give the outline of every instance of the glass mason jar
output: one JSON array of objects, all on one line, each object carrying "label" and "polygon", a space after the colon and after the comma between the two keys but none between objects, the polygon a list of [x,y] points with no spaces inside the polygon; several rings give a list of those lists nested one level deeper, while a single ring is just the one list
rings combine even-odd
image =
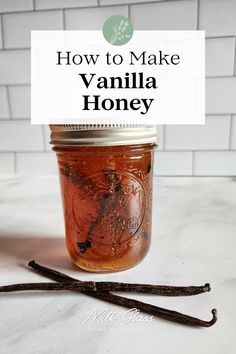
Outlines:
[{"label": "glass mason jar", "polygon": [[151,236],[152,206],[153,155],[156,144],[156,126],[86,125],[51,125],[51,141],[57,154],[64,213],[67,249],[74,263],[82,269],[92,272],[111,272],[123,270],[133,267],[143,259],[149,249]]}]

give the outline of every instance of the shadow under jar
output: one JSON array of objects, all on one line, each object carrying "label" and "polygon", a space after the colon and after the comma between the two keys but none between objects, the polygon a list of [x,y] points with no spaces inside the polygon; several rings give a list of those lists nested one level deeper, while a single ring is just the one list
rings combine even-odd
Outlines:
[{"label": "shadow under jar", "polygon": [[156,126],[88,125],[51,125],[51,142],[54,146],[52,150],[56,151],[59,167],[60,181],[64,212],[67,249],[74,263],[82,269],[92,272],[111,272],[124,270],[132,267],[139,263],[145,256],[150,246],[152,215],[152,191],[153,169],[153,156],[156,145]]}]

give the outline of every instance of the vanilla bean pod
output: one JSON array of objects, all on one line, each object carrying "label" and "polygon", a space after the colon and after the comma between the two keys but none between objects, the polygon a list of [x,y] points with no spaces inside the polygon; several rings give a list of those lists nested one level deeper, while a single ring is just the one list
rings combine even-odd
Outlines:
[{"label": "vanilla bean pod", "polygon": [[[145,293],[158,295],[163,296],[188,296],[200,294],[211,290],[209,282],[202,286],[190,286],[184,287],[159,285],[141,284],[124,283],[110,282],[95,282],[97,291],[119,291]],[[81,281],[74,278],[70,277],[55,270],[42,266],[38,264],[34,261],[30,261],[28,265],[42,274],[49,275],[47,270],[50,270],[50,279],[52,279],[61,282],[65,282],[69,281],[82,283]]]},{"label": "vanilla bean pod", "polygon": [[81,281],[82,282],[74,281],[69,282],[49,283],[26,283],[16,284],[4,286],[0,286],[0,292],[9,292],[29,290],[45,290],[52,291],[56,290],[63,291],[92,292],[99,291],[97,292],[118,291],[133,292],[150,294],[161,295],[173,296],[188,295],[195,295],[210,290],[209,284],[205,284],[205,286],[193,287],[178,287],[164,286],[144,284],[131,284],[127,283],[107,282]]},{"label": "vanilla bean pod", "polygon": [[93,285],[91,284],[86,284],[86,286],[82,283],[70,282],[72,283],[62,283],[64,282],[56,283],[43,282],[39,283],[22,283],[3,286],[0,286],[0,293],[10,292],[27,291],[35,290],[46,291],[73,291],[82,292],[84,288],[90,291],[95,291]]},{"label": "vanilla bean pod", "polygon": [[[145,303],[141,302],[137,300],[126,298],[121,296],[115,295],[109,292],[93,292],[95,293],[87,292],[82,292],[85,294],[115,304],[123,306],[127,308],[135,308],[141,311],[160,318],[171,321],[187,325],[194,326],[211,327],[217,320],[217,313],[216,309],[213,309],[212,312],[213,317],[210,321],[206,321],[190,316],[172,310],[166,309]],[[79,280],[75,279],[64,274],[49,268],[39,265],[35,261],[31,261],[28,265],[42,275],[59,282],[80,282]]]}]

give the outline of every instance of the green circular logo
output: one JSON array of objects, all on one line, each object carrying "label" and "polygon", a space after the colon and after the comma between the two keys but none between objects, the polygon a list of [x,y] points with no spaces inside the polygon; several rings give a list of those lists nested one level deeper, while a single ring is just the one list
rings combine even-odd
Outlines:
[{"label": "green circular logo", "polygon": [[110,17],[105,21],[105,22],[103,26],[103,34],[106,41],[113,45],[118,46],[124,45],[125,44],[129,42],[132,37],[133,33],[133,27],[130,21],[127,17],[120,15],[115,15]]}]

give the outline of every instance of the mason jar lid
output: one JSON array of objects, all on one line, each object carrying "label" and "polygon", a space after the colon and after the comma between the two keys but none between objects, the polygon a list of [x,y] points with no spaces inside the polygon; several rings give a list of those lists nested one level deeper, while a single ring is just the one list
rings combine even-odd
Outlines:
[{"label": "mason jar lid", "polygon": [[50,143],[56,146],[101,146],[122,145],[141,144],[152,143],[157,144],[157,126],[153,125],[110,124],[87,124],[85,125],[50,125],[51,133],[51,141]]}]

